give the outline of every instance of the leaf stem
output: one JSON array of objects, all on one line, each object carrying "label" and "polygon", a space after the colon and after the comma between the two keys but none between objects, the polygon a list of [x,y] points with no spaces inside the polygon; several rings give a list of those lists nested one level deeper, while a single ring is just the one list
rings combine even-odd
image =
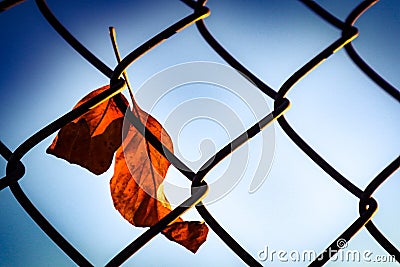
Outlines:
[{"label": "leaf stem", "polygon": [[[141,116],[140,118],[139,108],[136,103],[134,97],[133,90],[132,92],[131,86],[125,69],[122,73],[124,79],[125,79],[132,103],[132,110],[137,118],[141,121],[142,121]],[[153,168],[153,162],[150,151],[150,145],[146,138],[144,138],[146,146],[146,150],[149,160],[149,166],[152,178],[153,185],[154,189],[154,194],[153,198],[157,199],[157,185],[155,175]],[[118,63],[121,63],[121,58],[116,39],[116,33],[115,28],[111,26],[109,29],[110,36],[114,52]],[[147,123],[147,117],[146,117],[144,122],[143,123],[145,126]],[[157,206],[155,202],[155,209],[157,209]]]},{"label": "leaf stem", "polygon": [[4,1],[0,1],[0,13],[9,9],[23,2],[25,2],[25,0],[2,0]]},{"label": "leaf stem", "polygon": [[[113,48],[118,64],[119,63],[122,61],[118,47],[118,45],[116,39],[116,33],[115,28],[111,26],[110,28],[109,26],[109,32]],[[132,103],[132,104],[135,108],[136,104],[134,98],[134,96],[131,85],[130,84],[126,70],[124,70],[122,74],[124,79],[125,79],[129,93]]]}]

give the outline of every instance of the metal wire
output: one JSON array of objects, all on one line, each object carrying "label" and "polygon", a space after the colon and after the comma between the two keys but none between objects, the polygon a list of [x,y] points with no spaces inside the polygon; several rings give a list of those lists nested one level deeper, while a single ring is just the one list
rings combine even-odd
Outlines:
[{"label": "metal wire", "polygon": [[[201,201],[208,193],[208,186],[204,179],[208,173],[226,157],[276,120],[283,130],[298,147],[323,170],[345,189],[358,198],[360,216],[331,243],[328,247],[310,266],[323,266],[333,255],[326,251],[339,251],[338,240],[343,239],[348,241],[364,226],[371,235],[390,255],[394,255],[396,260],[400,263],[400,252],[379,230],[372,222],[372,218],[377,210],[377,203],[372,196],[376,189],[400,167],[400,157],[396,158],[362,190],[341,174],[325,160],[310,146],[300,136],[290,125],[284,116],[284,112],[291,106],[286,96],[296,83],[329,57],[343,47],[356,65],[372,80],[400,103],[400,92],[385,80],[368,65],[355,50],[351,42],[358,34],[358,30],[354,26],[358,18],[377,1],[373,0],[363,1],[352,11],[344,22],[335,17],[312,0],[299,0],[306,6],[330,24],[342,31],[342,36],[308,62],[285,81],[279,90],[274,90],[250,71],[229,53],[208,30],[204,21],[210,11],[205,5],[206,1],[180,0],[193,9],[193,13],[180,20],[153,37],[130,53],[112,70],[76,39],[52,13],[44,0],[36,0],[37,5],[43,16],[61,37],[83,57],[104,75],[110,79],[110,88],[49,124],[22,143],[13,153],[0,140],[0,154],[7,161],[6,176],[0,179],[0,191],[8,186],[18,202],[39,227],[79,266],[93,266],[90,262],[62,236],[38,210],[25,194],[19,184],[19,180],[25,175],[25,169],[20,160],[35,146],[68,123],[82,115],[91,108],[112,97],[128,120],[146,139],[154,147],[177,169],[191,181],[191,196],[141,235],[108,262],[107,266],[117,266],[123,263],[173,221],[189,209],[194,207],[210,227],[243,262],[250,266],[261,266],[216,220]],[[250,81],[262,92],[274,100],[274,110],[211,157],[197,173],[192,171],[155,137],[127,106],[118,93],[124,88],[125,81],[120,77],[130,65],[147,52],[181,30],[193,24],[195,23],[199,33],[215,52],[229,64]],[[23,1],[13,0],[0,1],[0,13]]]}]

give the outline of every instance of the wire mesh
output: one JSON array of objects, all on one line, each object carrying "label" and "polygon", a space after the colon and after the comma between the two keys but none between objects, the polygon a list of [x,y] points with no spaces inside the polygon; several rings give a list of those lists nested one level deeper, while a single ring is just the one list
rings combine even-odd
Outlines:
[{"label": "wire mesh", "polygon": [[[210,11],[205,5],[206,1],[198,1],[182,0],[183,3],[193,9],[192,13],[162,31],[128,54],[114,69],[110,68],[85,47],[68,31],[51,11],[44,0],[36,0],[37,5],[43,16],[65,41],[105,76],[110,79],[110,88],[72,111],[65,114],[31,136],[12,152],[0,140],[0,153],[7,162],[6,176],[0,179],[0,189],[9,188],[21,206],[43,231],[77,264],[83,266],[92,266],[90,261],[61,235],[33,204],[21,188],[19,180],[25,175],[25,167],[20,161],[31,149],[65,125],[85,113],[91,107],[113,97],[119,108],[126,116],[131,124],[166,158],[191,181],[192,195],[169,214],[133,241],[108,262],[107,266],[116,266],[121,265],[173,221],[190,208],[195,208],[209,226],[230,249],[239,256],[244,263],[250,266],[261,266],[260,262],[249,253],[221,226],[200,200],[207,194],[207,184],[203,179],[215,166],[246,142],[272,123],[276,121],[287,135],[308,157],[346,190],[359,199],[359,217],[333,241],[327,248],[310,266],[323,266],[334,254],[328,252],[341,250],[340,241],[348,242],[361,229],[365,227],[371,236],[391,255],[399,262],[400,252],[379,230],[371,220],[377,210],[377,203],[373,196],[374,192],[400,167],[400,156],[389,164],[362,190],[340,173],[326,161],[293,129],[284,116],[285,111],[291,106],[286,96],[290,90],[294,89],[297,82],[317,67],[321,62],[330,57],[338,50],[344,49],[352,60],[364,73],[390,96],[400,102],[400,92],[384,79],[367,64],[357,52],[351,42],[360,34],[354,25],[359,17],[378,1],[368,0],[362,1],[347,17],[345,21],[341,21],[312,0],[299,0],[306,6],[326,21],[341,31],[341,36],[289,77],[278,90],[274,90],[250,71],[230,54],[214,37],[207,29],[205,21]],[[121,76],[126,69],[140,57],[186,27],[196,27],[199,33],[214,51],[231,66],[246,77],[262,92],[274,101],[274,110],[269,114],[216,153],[200,172],[186,171],[190,169],[162,144],[141,122],[130,110],[122,99],[114,93],[121,91],[125,84]],[[2,1],[0,7],[1,11],[5,11],[21,1]]]}]

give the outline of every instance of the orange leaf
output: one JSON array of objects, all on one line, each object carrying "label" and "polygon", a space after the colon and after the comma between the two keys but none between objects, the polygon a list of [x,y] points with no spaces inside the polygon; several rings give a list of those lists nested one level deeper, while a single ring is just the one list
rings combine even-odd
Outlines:
[{"label": "orange leaf", "polygon": [[[135,128],[131,126],[125,138],[121,147],[116,151],[115,167],[114,174],[110,182],[111,193],[115,207],[125,219],[135,226],[146,227],[154,225],[167,214],[171,211],[170,205],[164,194],[162,184],[170,164],[168,160],[163,157]],[[208,229],[204,223],[196,222],[185,222],[179,218],[163,230],[163,234],[169,239],[182,245],[194,253],[196,252],[202,243],[206,240]],[[157,120],[135,106],[134,111],[135,115],[139,117],[142,122],[169,150],[173,151],[172,142],[169,136]]]},{"label": "orange leaf", "polygon": [[[91,109],[87,112],[62,128],[46,151],[46,152],[55,156],[66,160],[71,163],[77,164],[98,175],[103,173],[110,167],[114,153],[122,143],[122,127],[124,114],[118,109],[116,104],[112,98],[111,98]],[[106,85],[90,93],[77,103],[74,109],[81,105],[95,96],[108,89],[110,85]],[[128,104],[125,98],[121,95],[126,103]]]},{"label": "orange leaf", "polygon": [[[125,219],[135,226],[148,227],[155,224],[172,210],[164,194],[162,184],[170,164],[134,127],[130,125],[123,142],[122,131],[124,116],[112,98],[95,107],[62,128],[46,151],[48,153],[64,159],[71,163],[77,164],[96,174],[100,174],[104,172],[110,167],[113,156],[116,150],[115,168],[114,174],[110,182],[111,193],[115,207]],[[207,237],[208,229],[204,223],[196,222],[185,222],[180,217],[163,230],[163,234],[169,239],[178,243],[195,253]],[[173,151],[172,141],[158,121],[134,104],[134,113],[146,126],[169,150]],[[74,109],[110,87],[107,85],[92,92],[79,101]],[[121,95],[126,103],[126,99]]]}]

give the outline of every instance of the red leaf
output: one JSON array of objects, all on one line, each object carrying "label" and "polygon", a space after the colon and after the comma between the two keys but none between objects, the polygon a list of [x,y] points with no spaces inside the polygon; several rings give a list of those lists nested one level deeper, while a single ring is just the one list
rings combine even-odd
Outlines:
[{"label": "red leaf", "polygon": [[[130,126],[122,143],[122,131],[124,115],[118,108],[112,98],[95,107],[62,128],[46,152],[81,166],[96,174],[100,174],[104,172],[110,167],[113,156],[116,150],[115,168],[114,174],[110,182],[111,193],[115,207],[125,219],[135,226],[148,227],[155,224],[172,210],[164,194],[162,184],[170,164],[134,127]],[[185,222],[180,217],[163,230],[163,234],[169,239],[178,243],[195,253],[207,237],[208,229],[204,223],[196,222]],[[146,126],[169,150],[173,151],[172,141],[159,122],[142,110],[133,102],[135,114]],[[109,88],[109,86],[104,86],[92,92],[83,98],[74,108],[79,106],[100,93]]]},{"label": "red leaf", "polygon": [[195,254],[198,249],[205,241],[208,233],[208,229],[207,225],[201,222],[191,221],[189,222],[175,222],[163,230],[163,234],[169,239],[178,243],[185,247]]},{"label": "red leaf", "polygon": [[[122,127],[124,114],[118,108],[112,97],[106,101],[98,105],[62,128],[46,151],[46,152],[55,156],[66,160],[71,163],[77,164],[98,175],[103,173],[110,167],[114,153],[122,143]],[[110,85],[106,85],[90,93],[77,103],[76,108],[95,96],[108,89]],[[126,99],[121,95],[127,104]]]},{"label": "red leaf", "polygon": [[[122,147],[117,150],[116,157],[114,174],[110,182],[110,187],[113,200],[115,207],[125,219],[135,226],[146,227],[154,225],[167,214],[171,211],[171,207],[164,194],[162,184],[170,164],[168,160],[163,157],[134,127],[130,127],[127,135],[123,143]],[[194,253],[196,252],[202,243],[206,240],[208,229],[204,223],[196,222],[184,222],[180,217],[176,221],[163,230],[163,234],[169,239],[174,241],[182,245]],[[135,110],[142,122],[169,150],[173,151],[172,142],[169,136],[157,120],[135,106]]]}]

